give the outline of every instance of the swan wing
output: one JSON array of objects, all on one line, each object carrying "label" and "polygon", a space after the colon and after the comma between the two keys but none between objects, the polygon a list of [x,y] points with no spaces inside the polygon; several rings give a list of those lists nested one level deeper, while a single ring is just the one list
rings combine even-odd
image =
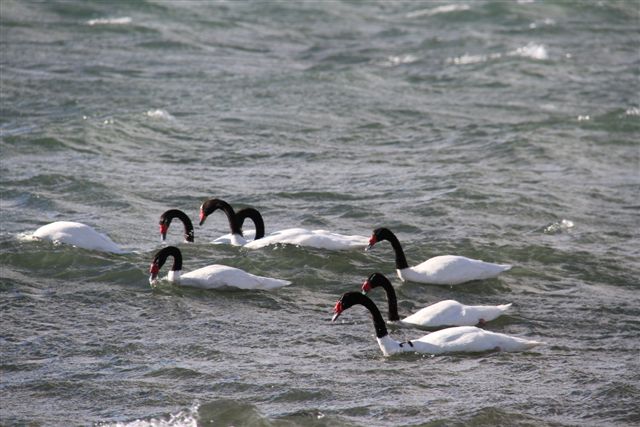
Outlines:
[{"label": "swan wing", "polygon": [[409,323],[426,327],[453,326],[469,326],[474,325],[478,322],[469,323],[465,316],[465,310],[463,305],[454,300],[444,300],[424,308],[402,320],[405,323]]},{"label": "swan wing", "polygon": [[419,352],[421,348],[427,349],[427,352],[437,352],[441,353],[450,352],[481,352],[494,350],[505,351],[518,351],[525,350],[542,343],[508,335],[489,331],[472,326],[461,326],[440,330],[424,336],[413,342]]},{"label": "swan wing", "polygon": [[241,289],[263,289],[261,290],[273,289],[289,285],[291,282],[284,280],[265,277],[252,274],[240,269],[223,265],[211,265],[183,274],[180,280],[180,285],[196,287],[207,289],[214,289],[227,287],[231,287]]},{"label": "swan wing", "polygon": [[[217,238],[210,243],[215,244],[229,244],[233,246],[242,246],[246,245],[247,241],[245,237],[238,234],[229,233],[221,236]],[[255,230],[253,234],[255,237]]]},{"label": "swan wing", "polygon": [[475,280],[483,280],[497,276],[498,274],[511,268],[510,265],[495,264],[482,261],[461,256],[447,255],[432,258],[416,266],[407,269],[406,280],[417,281],[421,279],[427,283],[453,285]]},{"label": "swan wing", "polygon": [[343,235],[323,230],[311,230],[300,228],[294,228],[278,231],[273,233],[260,239],[249,242],[245,247],[252,249],[259,248],[274,244],[290,244],[299,246],[312,247],[321,249],[340,250],[360,248],[365,248],[368,244],[368,238],[363,236]]},{"label": "swan wing", "polygon": [[465,306],[465,316],[469,321],[468,325],[474,325],[480,322],[480,320],[487,322],[495,319],[498,317],[510,308],[512,304],[512,303],[494,306],[485,305],[479,306]]},{"label": "swan wing", "polygon": [[52,241],[71,245],[85,249],[116,253],[123,253],[124,251],[107,236],[98,232],[90,226],[82,223],[66,221],[57,221],[38,228],[32,236],[41,239],[47,239]]}]

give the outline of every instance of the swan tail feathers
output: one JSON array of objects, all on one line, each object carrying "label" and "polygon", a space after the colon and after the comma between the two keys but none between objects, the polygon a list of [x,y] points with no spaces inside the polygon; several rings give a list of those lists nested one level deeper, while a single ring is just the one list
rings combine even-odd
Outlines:
[{"label": "swan tail feathers", "polygon": [[508,303],[508,304],[499,305],[497,306],[500,311],[503,312],[507,311],[512,305],[512,303]]}]

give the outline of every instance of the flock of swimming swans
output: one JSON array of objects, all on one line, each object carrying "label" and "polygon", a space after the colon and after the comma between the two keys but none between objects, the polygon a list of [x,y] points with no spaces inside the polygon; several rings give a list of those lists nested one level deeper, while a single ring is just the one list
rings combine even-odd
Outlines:
[{"label": "flock of swimming swans", "polygon": [[[398,315],[396,294],[391,282],[383,274],[373,273],[363,284],[360,292],[345,292],[335,304],[333,322],[346,310],[355,305],[361,305],[368,309],[372,317],[377,341],[384,356],[402,352],[437,354],[453,352],[516,351],[526,350],[543,343],[478,328],[508,310],[511,304],[492,306],[468,306],[453,300],[444,300],[428,306],[402,319]],[[397,276],[403,281],[440,285],[455,285],[470,281],[488,279],[510,269],[511,265],[491,263],[455,255],[436,256],[410,268],[398,238],[387,228],[375,228],[371,237],[339,234],[323,230],[310,230],[302,228],[285,229],[265,235],[264,221],[259,211],[250,207],[236,211],[226,202],[220,199],[209,199],[200,206],[199,224],[203,225],[209,215],[220,209],[225,213],[229,223],[230,233],[215,239],[212,243],[239,246],[249,249],[259,249],[270,245],[285,244],[331,250],[369,250],[382,241],[388,241],[394,249]],[[157,283],[160,271],[170,256],[173,262],[165,280],[177,285],[209,289],[230,287],[244,289],[270,290],[290,285],[291,281],[255,275],[238,268],[217,264],[182,273],[182,253],[176,246],[165,246],[155,254],[149,268],[149,280],[153,287]],[[125,252],[107,236],[82,223],[65,221],[57,221],[38,228],[31,237],[72,245],[80,248],[121,254]],[[378,287],[383,288],[387,296],[389,322],[437,330],[414,340],[399,342],[390,337],[381,312],[366,294]],[[183,222],[185,242],[195,242],[193,221],[180,209],[169,209],[162,214],[159,221],[161,238],[164,242],[173,219]],[[254,223],[255,232],[242,232],[246,218]]]}]

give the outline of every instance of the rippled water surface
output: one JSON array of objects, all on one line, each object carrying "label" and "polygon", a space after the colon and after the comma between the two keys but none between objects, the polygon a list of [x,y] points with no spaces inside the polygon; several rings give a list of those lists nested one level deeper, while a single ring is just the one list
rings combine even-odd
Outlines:
[{"label": "rippled water surface", "polygon": [[[639,1],[309,2],[41,2],[2,0],[0,8],[1,157],[0,310],[0,423],[4,425],[118,425],[122,426],[251,425],[385,426],[392,425],[628,426],[640,424],[640,238],[640,5]],[[185,289],[163,282],[153,290],[147,280],[149,262],[160,246],[158,218],[168,208],[182,209],[196,222],[200,203],[210,197],[223,198],[235,207],[254,206],[262,212],[268,232],[296,226],[369,236],[373,228],[386,225],[397,233],[411,265],[439,254],[457,254],[515,266],[497,278],[450,287],[400,283],[394,274],[393,251],[386,242],[369,251],[339,252],[288,246],[251,250],[208,243],[229,229],[218,212],[195,230],[196,243],[183,244],[179,227],[170,228],[168,243],[181,246],[186,271],[217,262],[294,282],[273,292]],[[509,313],[485,328],[547,343],[523,353],[381,356],[368,313],[361,306],[350,309],[333,325],[330,320],[335,300],[377,270],[388,275],[397,287],[401,316],[439,300],[454,299],[467,304],[514,304]],[[39,226],[58,220],[80,221],[106,234],[128,251],[121,256],[26,238]],[[425,331],[390,326],[391,335],[401,340],[416,338]],[[374,291],[371,298],[384,308],[384,295]]]}]

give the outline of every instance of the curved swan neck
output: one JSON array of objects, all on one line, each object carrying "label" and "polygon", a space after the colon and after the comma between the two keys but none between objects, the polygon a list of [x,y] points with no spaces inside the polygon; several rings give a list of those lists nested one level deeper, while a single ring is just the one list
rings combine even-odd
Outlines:
[{"label": "curved swan neck", "polygon": [[396,269],[401,270],[409,267],[403,250],[401,245],[398,239],[393,232],[385,228],[381,228],[376,234],[378,241],[385,240],[389,241],[393,248],[395,253],[395,257]]},{"label": "curved swan neck", "polygon": [[382,276],[384,278],[379,280],[379,284],[378,282],[376,286],[380,286],[385,290],[388,302],[388,316],[390,321],[396,321],[400,320],[398,313],[397,302],[397,298],[395,290],[390,282],[386,277]]},{"label": "curved swan neck", "polygon": [[346,309],[354,305],[359,304],[365,306],[371,313],[377,338],[381,338],[387,336],[388,332],[383,318],[379,310],[375,304],[371,299],[359,292],[347,292],[342,299],[343,308]]},{"label": "curved swan neck", "polygon": [[184,228],[184,235],[185,241],[190,242],[194,242],[194,230],[192,222],[188,216],[182,211],[177,209],[171,209],[162,214],[160,221],[161,227],[164,226],[163,239],[170,225],[172,220],[175,218],[179,219],[183,224]]},{"label": "curved swan neck", "polygon": [[222,200],[218,199],[210,199],[203,203],[200,210],[200,225],[202,225],[205,221],[208,216],[218,209],[222,210],[226,215],[229,223],[230,229],[232,234],[237,234],[242,235],[241,227],[238,224],[237,218],[235,213],[232,207],[226,202]]},{"label": "curved swan neck", "polygon": [[169,246],[164,248],[158,252],[155,258],[157,260],[158,268],[161,268],[165,263],[168,257],[173,257],[173,264],[171,270],[174,271],[182,271],[182,256],[180,251],[177,247]]},{"label": "curved swan neck", "polygon": [[245,218],[251,219],[254,224],[255,230],[256,232],[254,240],[264,237],[265,233],[265,228],[263,219],[259,211],[253,208],[250,207],[239,210],[236,214],[236,217],[238,225],[242,230]]}]

